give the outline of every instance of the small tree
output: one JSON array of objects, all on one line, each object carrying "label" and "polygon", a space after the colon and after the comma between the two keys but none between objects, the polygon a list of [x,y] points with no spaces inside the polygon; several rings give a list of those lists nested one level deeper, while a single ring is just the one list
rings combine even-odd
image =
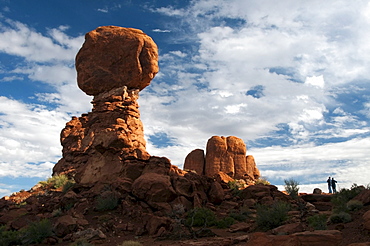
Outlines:
[{"label": "small tree", "polygon": [[296,199],[298,196],[299,187],[299,182],[291,178],[290,179],[284,180],[285,185],[284,186],[284,187],[286,191],[292,198]]}]

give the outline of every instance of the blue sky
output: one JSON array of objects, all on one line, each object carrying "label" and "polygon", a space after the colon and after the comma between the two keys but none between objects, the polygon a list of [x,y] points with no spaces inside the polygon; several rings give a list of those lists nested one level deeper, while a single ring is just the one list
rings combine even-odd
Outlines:
[{"label": "blue sky", "polygon": [[306,1],[286,0],[277,2],[273,0],[253,1],[248,0],[138,1],[44,1],[20,1],[0,0],[0,197],[22,189],[29,189],[39,181],[50,176],[53,165],[61,158],[60,131],[72,116],[78,116],[91,110],[90,98],[77,88],[74,58],[84,40],[84,34],[99,26],[110,25],[139,28],[152,37],[159,47],[160,71],[150,85],[140,93],[139,103],[149,154],[168,157],[174,165],[181,167],[187,154],[195,148],[205,149],[207,140],[214,135],[227,136],[232,135],[243,139],[248,147],[247,154],[253,155],[263,176],[280,187],[284,179],[293,178],[301,183],[301,191],[311,192],[316,186],[326,190],[326,178],[333,175],[337,180],[340,188],[350,187],[352,183],[369,184],[370,114],[370,5],[368,1]]}]

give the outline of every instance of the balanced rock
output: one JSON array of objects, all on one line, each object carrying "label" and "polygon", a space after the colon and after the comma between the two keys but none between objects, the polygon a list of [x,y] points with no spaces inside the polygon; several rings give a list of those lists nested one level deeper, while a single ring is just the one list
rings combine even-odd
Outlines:
[{"label": "balanced rock", "polygon": [[140,90],[147,86],[158,71],[158,59],[157,47],[151,38],[139,30],[112,26],[104,26],[87,33],[85,42],[76,57],[76,65],[79,87],[87,94],[94,95],[92,111],[79,117],[72,117],[61,133],[61,141],[63,148],[63,157],[53,168],[53,174],[68,173],[79,183],[91,183],[124,171],[124,160],[131,159],[149,160],[150,156],[146,150],[146,144],[143,131],[143,125],[140,119],[138,100]]},{"label": "balanced rock", "polygon": [[234,179],[243,179],[253,181],[259,178],[260,174],[253,157],[250,155],[246,156],[247,149],[243,140],[234,136],[225,137],[223,136],[213,136],[208,140],[206,148],[206,153],[204,158],[204,151],[199,149],[193,150],[186,158],[184,164],[184,170],[193,170],[200,174],[202,174],[211,177],[215,177],[221,174],[224,176],[226,175]]},{"label": "balanced rock", "polygon": [[137,29],[112,26],[101,26],[85,35],[85,42],[76,57],[76,63],[78,86],[88,95],[95,95],[125,86],[129,89],[137,89],[141,90],[150,84],[150,82],[158,72],[158,54],[157,47],[153,40],[143,32]]}]

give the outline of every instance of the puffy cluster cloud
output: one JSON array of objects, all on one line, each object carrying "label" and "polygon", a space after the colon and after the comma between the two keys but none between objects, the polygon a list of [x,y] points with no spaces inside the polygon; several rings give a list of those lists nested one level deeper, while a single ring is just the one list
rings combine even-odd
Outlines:
[{"label": "puffy cluster cloud", "polygon": [[[328,2],[312,1],[308,3],[293,1],[276,2],[267,0],[258,2],[235,0],[230,1],[209,0],[205,1],[193,1],[184,8],[163,7],[156,10],[160,13],[180,19],[183,27],[188,27],[181,40],[187,39],[192,42],[197,37],[192,49],[169,52],[162,61],[161,74],[151,89],[141,98],[142,112],[148,134],[152,134],[160,125],[163,132],[176,139],[177,146],[191,146],[204,149],[206,140],[213,135],[235,135],[242,138],[252,146],[250,153],[258,155],[256,159],[270,179],[281,180],[290,176],[298,176],[307,184],[313,179],[298,174],[300,170],[299,164],[315,163],[303,172],[320,175],[332,163],[331,173],[340,174],[343,169],[348,170],[354,167],[362,167],[367,160],[365,155],[357,155],[357,142],[369,147],[368,105],[369,99],[366,95],[370,90],[368,85],[370,56],[367,31],[370,27],[368,15],[369,7],[368,1],[350,2],[344,1]],[[181,166],[187,152],[167,151],[174,146],[166,146],[155,152],[165,154]],[[280,160],[286,151],[292,155],[285,161],[295,163],[296,173],[278,171],[274,166],[280,167]],[[365,173],[354,172],[350,177],[359,176],[364,183]],[[267,146],[274,146],[277,151],[272,156]],[[152,98],[154,94],[166,96],[160,100]],[[173,25],[171,30],[179,33],[179,26]],[[345,159],[346,165],[334,165]],[[162,106],[146,108],[154,103]],[[185,54],[180,57],[174,56],[178,52]],[[350,103],[356,103],[357,108],[350,107]],[[348,154],[337,157],[338,152]],[[343,152],[344,145],[349,150]]]},{"label": "puffy cluster cloud", "polygon": [[[19,62],[10,64],[1,71],[2,83],[15,83],[20,80],[25,80],[38,85],[48,85],[51,92],[43,92],[35,94],[32,98],[21,98],[15,99],[0,95],[0,139],[1,143],[0,150],[0,177],[45,177],[50,176],[52,167],[61,155],[61,148],[59,140],[59,133],[69,119],[71,114],[76,114],[87,111],[90,107],[88,102],[89,98],[78,89],[75,80],[74,57],[83,41],[83,37],[70,37],[63,32],[69,28],[64,26],[54,29],[46,30],[46,34],[42,34],[22,23],[8,19],[2,18],[0,26],[0,52],[12,56],[17,56]],[[33,99],[33,103],[26,102]]]}]

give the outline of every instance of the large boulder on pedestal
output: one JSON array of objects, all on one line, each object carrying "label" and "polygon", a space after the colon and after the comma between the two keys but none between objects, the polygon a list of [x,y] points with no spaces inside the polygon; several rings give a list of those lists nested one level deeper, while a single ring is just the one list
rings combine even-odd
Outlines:
[{"label": "large boulder on pedestal", "polygon": [[103,92],[109,91],[114,88],[125,86],[129,89],[137,89],[141,90],[148,86],[158,71],[158,54],[157,47],[153,40],[143,32],[137,29],[112,26],[102,26],[90,32],[85,35],[85,42],[76,57],[76,64],[78,85],[86,94],[95,96]]}]

